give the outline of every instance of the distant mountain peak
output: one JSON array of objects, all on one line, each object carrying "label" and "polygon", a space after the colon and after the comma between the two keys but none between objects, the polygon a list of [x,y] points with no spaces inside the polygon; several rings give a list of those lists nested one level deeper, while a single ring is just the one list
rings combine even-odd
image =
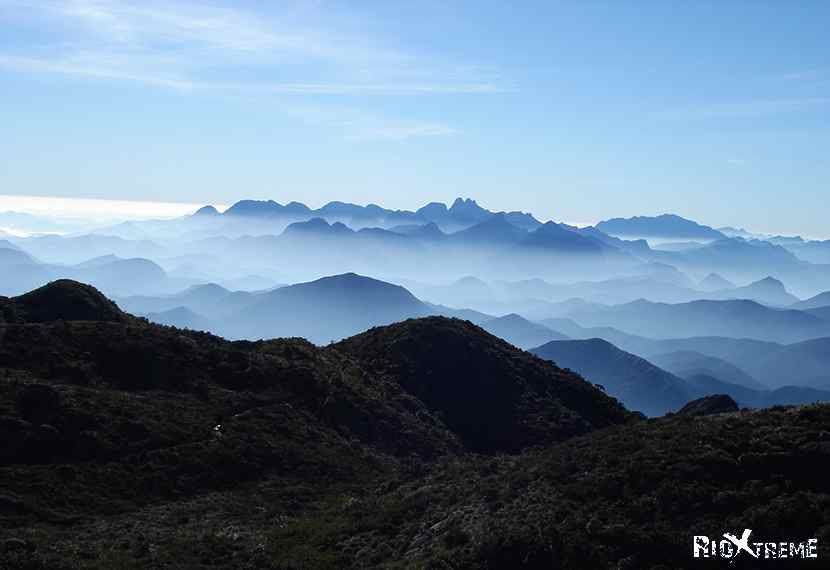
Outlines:
[{"label": "distant mountain peak", "polygon": [[455,281],[454,284],[459,285],[475,285],[488,287],[484,281],[477,277],[472,275],[468,275],[460,278]]},{"label": "distant mountain peak", "polygon": [[605,244],[589,236],[584,236],[557,223],[549,221],[530,232],[518,243],[520,247],[538,250],[547,250],[553,253],[598,253],[605,249],[614,249],[613,247]]},{"label": "distant mountain peak", "polygon": [[293,235],[304,234],[324,236],[347,235],[354,234],[354,231],[341,222],[336,222],[330,225],[323,217],[316,217],[309,220],[290,224],[284,231],[284,235],[288,236]]},{"label": "distant mountain peak", "polygon": [[770,276],[768,276],[749,285],[751,286],[755,286],[772,287],[778,289],[785,289],[784,283],[777,279]]},{"label": "distant mountain peak", "polygon": [[448,211],[449,215],[462,220],[476,222],[483,221],[493,215],[490,211],[483,208],[474,200],[469,198],[464,199],[459,197],[453,203]]},{"label": "distant mountain peak", "polygon": [[473,208],[479,208],[478,203],[473,199],[469,198],[465,198],[458,197],[454,201],[450,209]]},{"label": "distant mountain peak", "polygon": [[289,215],[307,215],[312,212],[308,207],[299,202],[292,202],[284,206],[272,200],[263,201],[259,200],[242,200],[237,202],[225,211],[223,215],[232,216],[258,217],[262,218],[277,217]]},{"label": "distant mountain peak", "polygon": [[504,213],[490,215],[481,221],[463,230],[450,235],[454,240],[469,243],[478,243],[501,244],[506,245],[515,243],[528,233],[524,230],[517,227],[509,222]]},{"label": "distant mountain peak", "polygon": [[703,225],[675,214],[663,214],[656,216],[636,216],[628,218],[614,218],[600,222],[594,227],[609,235],[620,236],[650,238],[683,239],[694,239],[715,240],[727,238],[724,234],[708,226]]},{"label": "distant mountain peak", "polygon": [[417,210],[416,214],[428,220],[433,221],[442,218],[448,214],[448,209],[446,204],[438,202],[430,202]]},{"label": "distant mountain peak", "polygon": [[735,288],[735,284],[726,279],[717,273],[711,273],[698,283],[698,288],[705,291],[716,291],[718,290]]},{"label": "distant mountain peak", "polygon": [[196,216],[215,216],[220,215],[219,211],[215,207],[211,205],[206,205],[197,210],[193,215]]}]

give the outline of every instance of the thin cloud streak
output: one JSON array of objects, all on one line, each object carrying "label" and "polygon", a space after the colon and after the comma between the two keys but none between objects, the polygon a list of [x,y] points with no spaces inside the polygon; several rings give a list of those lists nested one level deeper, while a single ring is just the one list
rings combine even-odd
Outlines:
[{"label": "thin cloud streak", "polygon": [[[176,87],[310,94],[465,94],[492,93],[504,90],[493,72],[479,66],[449,64],[371,44],[369,40],[332,32],[316,22],[317,30],[300,22],[278,22],[271,19],[257,18],[234,10],[185,4],[159,5],[154,3],[138,4],[108,0],[65,0],[30,8],[26,13],[37,20],[55,20],[80,30],[80,36],[59,45],[33,45],[28,53],[1,53],[0,66],[20,71],[47,72],[126,80]],[[213,76],[224,68],[232,72],[240,65],[261,70],[263,75],[304,76],[302,80],[228,82],[215,80]],[[309,82],[308,75],[321,76]]]},{"label": "thin cloud streak", "polygon": [[347,111],[333,107],[327,112],[302,110],[302,102],[290,100],[307,96],[395,96],[482,95],[512,90],[491,67],[438,61],[419,54],[409,54],[387,46],[371,33],[342,30],[326,21],[326,14],[309,11],[306,4],[281,4],[278,15],[249,13],[236,9],[188,3],[168,3],[107,0],[55,0],[32,5],[8,0],[0,0],[0,20],[32,25],[60,41],[21,46],[11,53],[0,52],[0,69],[23,73],[60,75],[97,80],[128,82],[187,92],[230,95],[279,97],[289,114],[343,130],[347,139],[361,141],[376,139],[399,140],[457,134],[455,127],[430,122],[380,117],[370,113]]}]

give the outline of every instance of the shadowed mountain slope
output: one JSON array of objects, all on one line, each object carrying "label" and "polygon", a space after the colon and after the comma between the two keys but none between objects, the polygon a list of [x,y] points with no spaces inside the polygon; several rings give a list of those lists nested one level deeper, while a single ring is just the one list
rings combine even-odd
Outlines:
[{"label": "shadowed mountain slope", "polygon": [[639,357],[619,349],[609,342],[599,339],[554,341],[533,349],[531,352],[562,367],[571,369],[593,382],[601,384],[608,393],[617,398],[628,408],[639,411],[651,416],[661,415],[677,409],[696,396],[685,381]]}]

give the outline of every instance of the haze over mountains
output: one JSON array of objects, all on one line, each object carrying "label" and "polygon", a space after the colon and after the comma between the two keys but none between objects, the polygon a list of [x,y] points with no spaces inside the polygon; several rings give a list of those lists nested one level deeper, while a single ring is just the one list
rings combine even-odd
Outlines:
[{"label": "haze over mountains", "polygon": [[439,316],[463,318],[526,351],[547,347],[549,357],[580,372],[631,407],[651,415],[661,414],[716,389],[748,407],[819,400],[830,387],[826,347],[830,334],[830,265],[799,256],[808,242],[800,238],[765,237],[726,228],[721,230],[673,215],[608,220],[589,228],[538,219],[528,212],[491,212],[470,199],[457,199],[450,205],[431,203],[411,212],[335,201],[315,210],[297,202],[241,200],[222,213],[208,205],[191,215],[172,219],[136,221],[64,235],[8,236],[0,242],[1,294],[18,295],[60,278],[89,283],[114,299],[122,309],[162,324],[210,332],[231,339],[303,338],[321,346],[406,319]]}]

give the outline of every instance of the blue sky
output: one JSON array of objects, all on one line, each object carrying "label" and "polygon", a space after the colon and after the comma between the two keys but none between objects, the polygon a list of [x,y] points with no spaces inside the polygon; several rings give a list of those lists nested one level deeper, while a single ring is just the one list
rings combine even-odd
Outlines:
[{"label": "blue sky", "polygon": [[0,0],[0,194],[228,204],[243,197],[303,201],[315,207],[334,199],[412,209],[430,201],[470,195],[489,208],[530,210],[540,218],[586,223],[613,216],[674,212],[715,225],[741,225],[757,231],[827,236],[830,132],[830,2],[695,2],[499,2],[393,1],[201,2]]}]

